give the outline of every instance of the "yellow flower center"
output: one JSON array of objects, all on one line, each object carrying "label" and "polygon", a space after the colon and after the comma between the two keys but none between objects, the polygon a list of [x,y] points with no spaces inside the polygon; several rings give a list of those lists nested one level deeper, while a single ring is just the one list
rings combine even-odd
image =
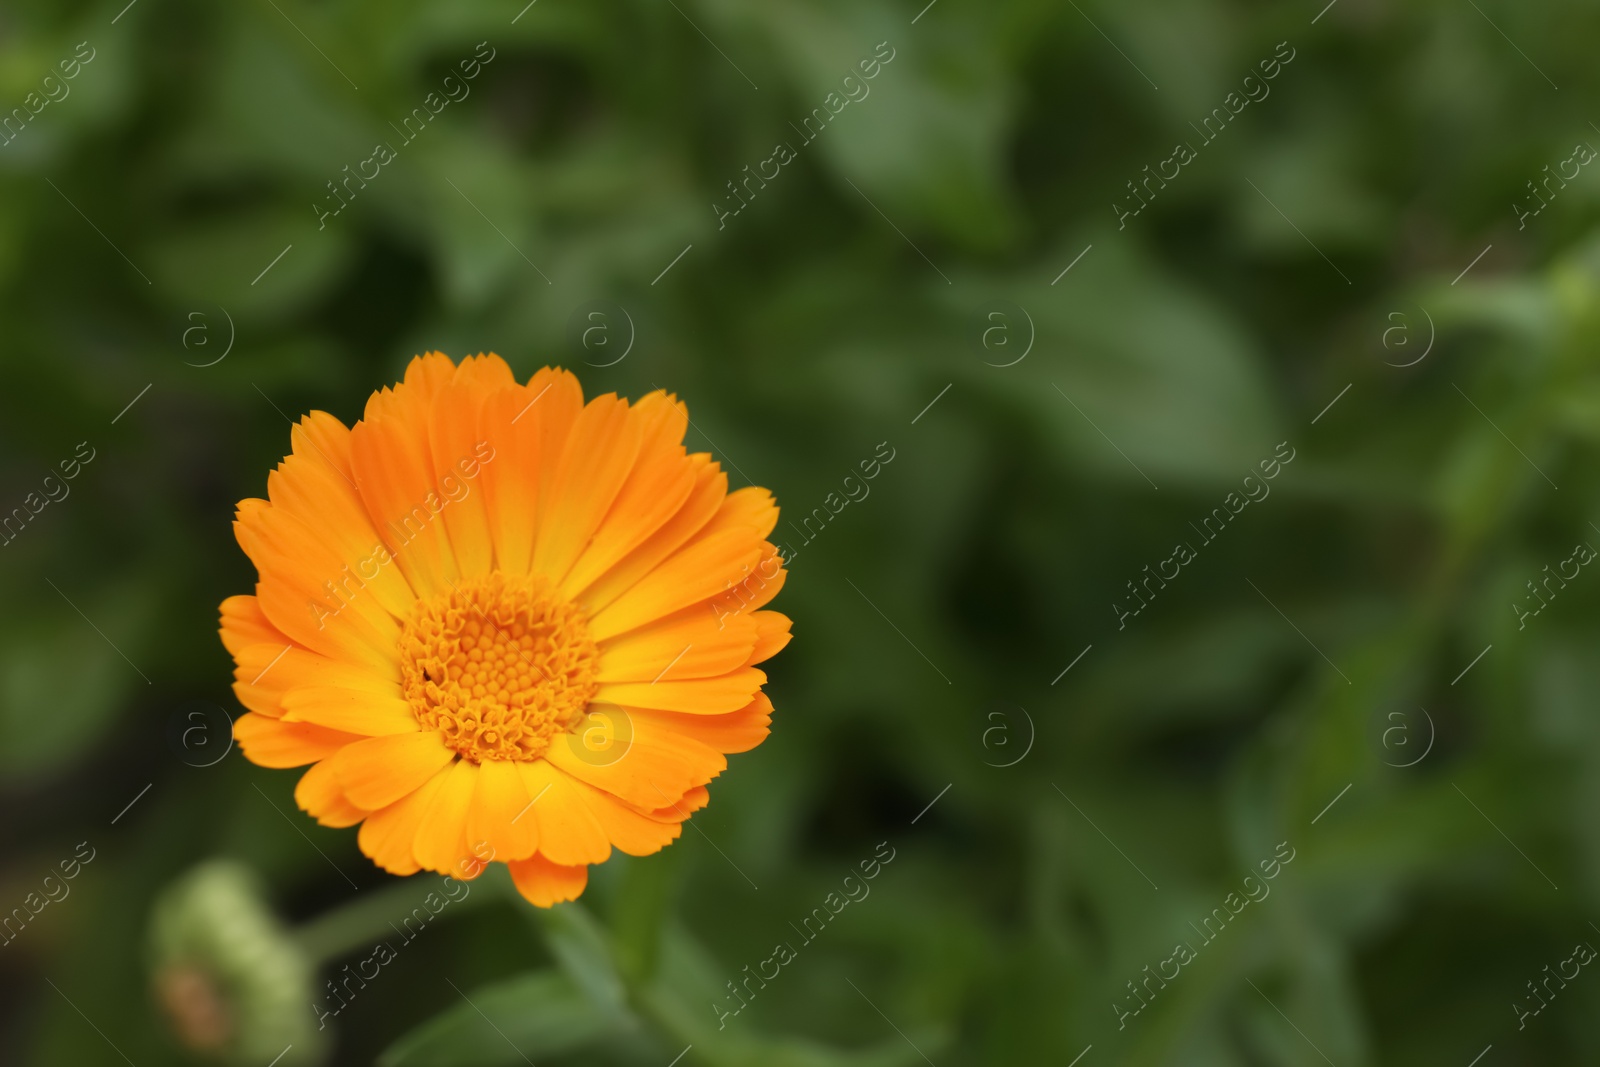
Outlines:
[{"label": "yellow flower center", "polygon": [[577,606],[557,596],[544,579],[518,579],[495,573],[485,579],[459,582],[450,593],[417,602],[404,624],[399,643],[402,689],[424,730],[440,730],[447,745],[471,761],[538,759],[554,738],[578,724],[597,688],[598,649],[590,636],[584,614]]}]

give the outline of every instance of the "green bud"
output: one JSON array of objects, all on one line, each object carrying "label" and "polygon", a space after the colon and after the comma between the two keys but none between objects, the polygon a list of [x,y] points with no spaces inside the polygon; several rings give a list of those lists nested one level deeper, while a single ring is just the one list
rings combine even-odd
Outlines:
[{"label": "green bud", "polygon": [[154,991],[182,1044],[213,1062],[259,1067],[276,1059],[276,1067],[307,1067],[324,1061],[330,1033],[318,1027],[314,1009],[315,965],[267,905],[261,886],[250,870],[231,860],[212,860],[195,867],[163,891],[153,909],[149,932]]}]

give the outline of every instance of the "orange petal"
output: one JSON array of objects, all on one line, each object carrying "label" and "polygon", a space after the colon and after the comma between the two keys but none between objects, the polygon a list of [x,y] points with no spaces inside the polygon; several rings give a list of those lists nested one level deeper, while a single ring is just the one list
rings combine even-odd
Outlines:
[{"label": "orange petal", "polygon": [[455,759],[455,753],[444,745],[441,733],[434,731],[398,734],[360,739],[340,750],[334,760],[334,768],[345,794],[352,803],[369,810],[384,808],[417,789],[436,773]]},{"label": "orange petal", "polygon": [[539,854],[527,859],[508,864],[515,885],[520,894],[531,903],[540,907],[550,907],[557,903],[574,900],[582,893],[587,881],[587,865],[566,866],[553,863]]},{"label": "orange petal", "polygon": [[[314,442],[306,427],[311,415],[291,431],[294,450],[268,477],[268,494],[273,506],[295,516],[342,562],[338,570],[325,578],[335,585],[336,602],[362,596],[373,598],[391,614],[403,618],[416,598],[414,592],[396,567],[379,563],[387,555],[356,488],[353,475],[337,466],[321,452],[323,445]],[[319,440],[342,436],[346,438],[341,451],[348,456],[350,431],[329,415],[319,422]]]},{"label": "orange petal", "polygon": [[467,839],[467,825],[479,772],[478,765],[463,758],[452,765],[432,799],[418,827],[414,843],[414,856],[422,868],[448,874],[472,858],[470,845]]},{"label": "orange petal", "polygon": [[642,442],[637,460],[595,535],[561,584],[560,591],[569,598],[577,595],[661,528],[686,502],[696,483],[696,465],[689,460],[682,442],[687,422],[687,410],[677,399],[658,390],[642,398],[632,411],[642,430]]},{"label": "orange petal", "polygon": [[526,388],[536,401],[528,417],[537,415],[540,438],[538,451],[539,471],[536,484],[540,495],[541,514],[551,506],[551,488],[555,482],[568,439],[585,405],[581,385],[575,375],[565,369],[545,367],[529,378]]},{"label": "orange petal", "polygon": [[709,600],[710,609],[720,621],[755,612],[773,599],[783,587],[788,573],[783,568],[783,559],[772,544],[764,542],[761,547],[761,559],[752,572],[731,585],[729,589]]},{"label": "orange petal", "polygon": [[362,740],[357,736],[305,723],[287,724],[271,717],[252,712],[240,716],[233,724],[233,733],[247,759],[261,766],[280,768],[296,767],[319,761],[341,751],[350,744]]},{"label": "orange petal", "polygon": [[379,392],[369,404],[367,416],[352,429],[352,459],[360,495],[385,546],[419,598],[447,593],[460,574],[444,525],[438,518],[448,505],[435,483],[434,463],[427,437],[426,409],[415,418],[407,414],[417,399],[401,400],[402,385],[391,395]]},{"label": "orange petal", "polygon": [[313,686],[292,689],[282,698],[283,722],[307,722],[368,737],[418,732],[421,728],[409,703],[404,699],[344,688]]},{"label": "orange petal", "polygon": [[240,663],[235,670],[236,680],[231,687],[240,703],[251,711],[277,718],[282,716],[281,700],[287,689],[286,679],[276,676],[269,678],[272,657],[288,653],[290,646],[275,650],[270,645],[253,645],[239,654]]},{"label": "orange petal", "polygon": [[[291,436],[294,452],[317,456],[338,473],[353,480],[353,471],[350,458],[349,429],[342,421],[325,411],[313,410],[292,427]],[[302,440],[306,448],[301,449]]]},{"label": "orange petal", "polygon": [[610,841],[604,829],[591,812],[580,790],[580,783],[545,760],[516,763],[524,779],[524,785],[534,802],[525,817],[537,817],[540,854],[559,864],[579,865],[603,862],[610,854]]},{"label": "orange petal", "polygon": [[[463,362],[455,380],[435,394],[427,428],[433,465],[433,483],[445,502],[440,514],[461,575],[468,578],[485,577],[493,566],[493,541],[484,494],[478,480],[485,460],[492,462],[497,450],[480,434],[480,413],[488,394],[478,380],[480,376],[472,360]],[[508,368],[500,361],[505,386],[513,383]]]},{"label": "orange petal", "polygon": [[538,844],[538,819],[530,810],[531,796],[528,792],[522,775],[514,762],[490,760],[479,765],[477,789],[468,823],[467,837],[476,854],[482,855],[479,844],[487,844],[493,858],[505,862],[524,859],[533,854]]},{"label": "orange petal", "polygon": [[395,875],[410,875],[421,869],[415,858],[414,846],[418,830],[432,800],[451,771],[447,767],[439,770],[419,788],[386,807],[371,814],[362,823],[357,837],[360,849],[381,868]]},{"label": "orange petal", "polygon": [[225,648],[236,657],[246,647],[257,644],[274,644],[280,647],[289,643],[288,638],[269,621],[262,610],[256,597],[252,595],[236,595],[223,600],[220,609],[220,632]]},{"label": "orange petal", "polygon": [[251,685],[282,691],[304,686],[329,686],[360,691],[380,696],[399,697],[402,691],[397,681],[387,673],[379,674],[362,665],[329,658],[296,645],[291,647],[281,641],[276,644],[251,645],[236,653],[236,679]]},{"label": "orange petal", "polygon": [[605,831],[615,848],[629,855],[640,856],[653,854],[677,838],[682,830],[676,822],[655,819],[607,793],[588,786],[583,786],[584,796],[592,814]]},{"label": "orange petal", "polygon": [[[424,414],[434,394],[455,376],[458,366],[448,355],[435,351],[414,357],[408,365],[402,384],[392,391],[405,402],[411,404],[410,415],[417,418]],[[369,399],[368,412],[372,408]]]},{"label": "orange petal", "polygon": [[493,450],[492,460],[481,467],[479,478],[498,570],[513,575],[526,575],[531,558],[538,510],[541,434],[541,398],[527,387],[516,385],[495,391],[486,400],[480,415],[481,435]]},{"label": "orange petal", "polygon": [[541,508],[531,570],[559,584],[600,526],[634,464],[642,442],[642,421],[634,416],[626,402],[609,393],[588,403],[574,423]]},{"label": "orange petal", "polygon": [[594,701],[634,708],[647,708],[709,715],[736,711],[745,706],[766,680],[765,673],[755,668],[742,668],[718,677],[662,681],[658,683],[609,683],[599,685]]},{"label": "orange petal", "polygon": [[746,529],[729,529],[694,542],[666,560],[591,619],[590,629],[593,639],[601,641],[654,621],[679,610],[722,593],[734,582],[742,580],[761,561],[761,545]]},{"label": "orange petal", "polygon": [[698,678],[723,674],[748,664],[760,638],[761,626],[757,618],[737,616],[721,619],[706,605],[697,605],[604,642],[602,646],[597,678],[601,682],[656,682],[671,679]]},{"label": "orange petal", "polygon": [[368,812],[351,804],[345,797],[329,760],[323,760],[311,766],[300,779],[294,794],[298,806],[316,819],[321,825],[338,828],[354,825],[366,817]]},{"label": "orange petal", "polygon": [[260,571],[257,593],[261,609],[273,625],[298,644],[334,659],[369,665],[385,676],[396,677],[392,653],[400,631],[397,621],[371,597],[358,596],[344,601],[328,591],[327,585],[340,575],[341,559],[314,537],[305,522],[263,501],[241,501],[235,528],[240,543]]},{"label": "orange petal", "polygon": [[694,738],[689,732],[676,729],[676,723],[653,717],[653,713],[616,708],[591,716],[592,725],[578,729],[553,743],[543,758],[572,777],[648,810],[676,800],[692,787],[709,782],[727,767],[720,752]]},{"label": "orange petal", "polygon": [[695,485],[682,507],[659,529],[581,593],[577,601],[591,616],[611,603],[680,548],[713,518],[726,495],[727,477],[707,454],[700,453],[687,457],[695,477]]},{"label": "orange petal", "polygon": [[367,668],[331,659],[298,646],[258,644],[244,648],[235,654],[236,662],[234,692],[247,708],[277,717],[283,714],[282,699],[287,692],[298,687],[324,685],[356,690],[381,697],[399,697],[401,691],[397,682],[380,677]]},{"label": "orange petal", "polygon": [[715,519],[707,527],[705,535],[727,528],[745,528],[754,532],[757,540],[765,540],[777,524],[779,510],[770,490],[755,486],[748,486],[728,494]]},{"label": "orange petal", "polygon": [[691,740],[720,753],[738,753],[748,751],[761,743],[770,733],[772,705],[767,695],[758,693],[747,706],[738,711],[720,715],[702,715],[642,709],[629,709],[631,724],[636,733],[653,737],[663,733]]},{"label": "orange petal", "polygon": [[650,817],[663,821],[680,823],[686,821],[692,813],[705,807],[709,802],[709,791],[704,787],[698,787],[685,794],[683,798],[670,805],[650,812]]},{"label": "orange petal", "polygon": [[541,508],[572,425],[583,407],[582,391],[575,376],[565,370],[544,368],[534,374],[526,385],[500,388],[489,396],[479,417],[483,437],[495,451],[495,460],[483,470],[485,498],[498,569],[511,575],[529,573]]},{"label": "orange petal", "polygon": [[760,637],[746,665],[754,665],[765,661],[783,649],[790,642],[792,621],[786,616],[775,611],[756,611],[751,617],[758,623]]}]

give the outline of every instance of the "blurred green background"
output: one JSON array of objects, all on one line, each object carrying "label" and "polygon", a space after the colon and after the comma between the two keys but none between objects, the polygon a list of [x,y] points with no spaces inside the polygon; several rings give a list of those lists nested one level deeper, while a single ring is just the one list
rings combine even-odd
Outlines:
[{"label": "blurred green background", "polygon": [[[1600,9],[1492,0],[1229,2],[562,0],[4,2],[0,26],[0,444],[0,914],[70,889],[0,937],[0,1062],[24,1064],[194,1063],[158,1003],[184,1001],[190,1040],[260,1028],[237,1062],[370,1064],[988,1064],[1577,1064],[1600,1059],[1600,977],[1550,981],[1582,940],[1600,945],[1599,579],[1573,555],[1600,524],[1600,180],[1576,146],[1598,145]],[[254,581],[229,522],[288,447],[288,419],[320,407],[350,422],[416,351],[571,366],[590,394],[674,389],[734,483],[770,487],[796,526],[881,448],[895,459],[809,543],[785,521],[795,642],[769,666],[773,736],[726,771],[676,846],[596,868],[580,905],[537,914],[485,878],[319,1033],[311,1001],[437,879],[394,880],[293,808],[294,773],[256,768],[226,749],[232,664],[215,636],[217,603]],[[157,898],[198,864],[220,859],[205,886],[237,979],[218,1005],[154,987],[153,962],[206,907],[176,896],[152,934]],[[813,943],[790,931],[883,842],[895,858]],[[1199,928],[1284,842],[1295,858],[1209,944]],[[1197,529],[1279,447],[1293,457],[1211,543]],[[736,1017],[728,988],[787,939],[799,956]],[[329,183],[363,167],[381,141],[396,153],[336,216]],[[1180,141],[1196,156],[1120,223]],[[1131,592],[1183,542],[1197,551],[1177,578]],[[1168,985],[1143,984],[1184,940],[1197,952]],[[795,154],[765,186],[744,181],[782,142]],[[402,120],[454,91],[408,142]],[[1212,141],[1199,128],[1217,107],[1230,121]]]}]

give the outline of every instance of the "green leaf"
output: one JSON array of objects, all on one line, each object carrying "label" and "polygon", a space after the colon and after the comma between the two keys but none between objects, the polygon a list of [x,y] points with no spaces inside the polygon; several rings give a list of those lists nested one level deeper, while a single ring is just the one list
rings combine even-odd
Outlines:
[{"label": "green leaf", "polygon": [[[1125,235],[1105,229],[1061,245],[1026,274],[1004,281],[961,273],[946,294],[953,310],[966,315],[973,352],[981,352],[988,368],[964,352],[967,375],[1032,416],[1076,463],[1143,485],[1142,470],[1157,482],[1230,483],[1248,472],[1282,437],[1255,347],[1227,312],[1209,303],[1190,284],[1169,275]],[[1051,275],[1083,256],[1057,290],[1048,288]],[[1003,325],[1010,347],[985,351],[979,338],[995,343]]]},{"label": "green leaf", "polygon": [[466,993],[464,1001],[427,1021],[392,1044],[379,1058],[380,1067],[492,1067],[499,1064],[518,1064],[544,1056],[559,1055],[591,1043],[614,1027],[612,1021],[565,975],[552,971],[536,971]]},{"label": "green leaf", "polygon": [[618,1012],[626,1011],[626,988],[618,972],[607,935],[585,908],[575,902],[547,909],[537,909],[534,919],[549,944],[551,951],[573,982],[587,994],[593,1004]]}]

